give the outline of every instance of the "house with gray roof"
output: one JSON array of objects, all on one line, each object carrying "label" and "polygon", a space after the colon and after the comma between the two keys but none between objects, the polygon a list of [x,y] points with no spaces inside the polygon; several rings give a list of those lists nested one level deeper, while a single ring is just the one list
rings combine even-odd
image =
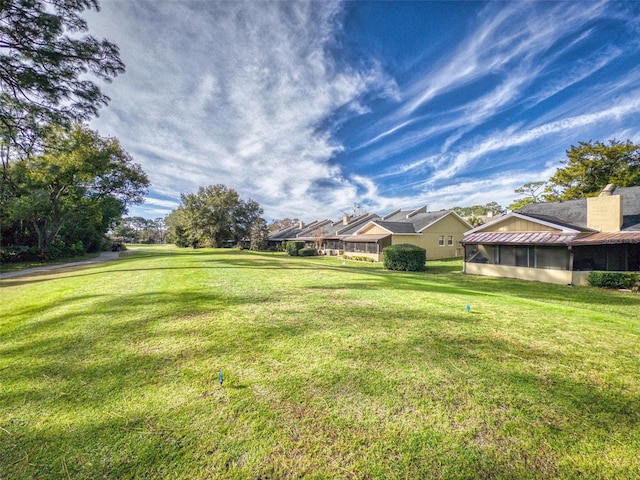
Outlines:
[{"label": "house with gray roof", "polygon": [[304,241],[307,246],[313,246],[323,255],[342,255],[344,250],[343,239],[350,235],[364,224],[373,219],[380,217],[376,214],[367,214],[355,215],[351,216],[346,214],[340,220],[336,221],[328,220],[315,221],[307,225],[301,224],[280,230],[269,235],[270,246],[277,247],[287,241]]},{"label": "house with gray roof", "polygon": [[417,209],[408,211],[396,210],[376,219],[371,219],[351,235],[344,238],[344,257],[367,257],[377,261],[382,260],[382,251],[385,247],[396,244],[407,243],[419,246],[426,249],[428,259],[452,258],[463,254],[459,243],[464,233],[470,229],[471,225],[451,210],[442,210],[434,212],[429,212],[426,205]]},{"label": "house with gray roof", "polygon": [[308,227],[317,222],[313,222],[313,223],[306,226],[303,222],[299,222],[299,223],[273,232],[268,235],[268,246],[271,248],[280,248],[283,242],[290,241],[295,241],[299,233],[306,227]]},{"label": "house with gray roof", "polygon": [[299,239],[303,240],[318,249],[320,254],[331,255],[342,255],[344,252],[344,239],[367,222],[380,217],[376,214],[369,214],[364,214],[351,216],[346,214],[338,221],[324,223],[298,235]]},{"label": "house with gray roof", "polygon": [[609,184],[598,196],[567,201],[531,204],[467,232],[462,241],[465,250],[464,273],[492,276],[497,276],[564,284],[586,284],[589,272],[594,270],[609,271],[640,271],[640,187],[618,188]]}]

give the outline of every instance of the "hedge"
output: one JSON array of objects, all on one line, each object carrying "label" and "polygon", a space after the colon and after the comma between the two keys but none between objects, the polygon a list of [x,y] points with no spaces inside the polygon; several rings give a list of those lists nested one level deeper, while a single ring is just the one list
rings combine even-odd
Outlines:
[{"label": "hedge", "polygon": [[298,251],[298,255],[301,256],[313,256],[317,255],[317,251],[315,248],[311,247],[306,247],[308,248],[303,248],[299,250]]},{"label": "hedge", "polygon": [[368,262],[372,263],[375,261],[372,257],[364,256],[360,256],[344,255],[344,258],[355,261]]},{"label": "hedge", "polygon": [[54,242],[44,249],[26,246],[18,247],[4,247],[0,248],[0,263],[4,264],[54,260],[64,258],[81,256],[85,254],[83,243],[79,241],[73,244],[67,245],[61,242]]},{"label": "hedge", "polygon": [[424,271],[426,263],[426,250],[415,245],[409,244],[399,244],[387,247],[383,249],[383,263],[385,268],[390,270],[411,271]]},{"label": "hedge", "polygon": [[589,273],[588,281],[589,285],[597,287],[622,289],[621,288],[631,289],[636,283],[640,281],[640,274],[635,272],[619,272],[597,271],[593,271]]}]

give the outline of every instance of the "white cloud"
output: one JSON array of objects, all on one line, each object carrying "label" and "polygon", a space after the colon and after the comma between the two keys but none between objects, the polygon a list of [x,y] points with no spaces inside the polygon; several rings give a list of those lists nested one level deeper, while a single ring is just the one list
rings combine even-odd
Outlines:
[{"label": "white cloud", "polygon": [[[533,2],[489,3],[468,26],[469,35],[460,39],[425,71],[413,72],[402,92],[384,69],[382,61],[358,59],[358,67],[341,65],[329,54],[342,30],[339,2],[233,2],[161,1],[150,3],[103,0],[103,12],[89,17],[91,33],[119,44],[128,72],[104,88],[113,101],[92,124],[103,134],[116,136],[148,173],[153,185],[147,209],[172,209],[171,198],[210,184],[222,183],[259,202],[268,218],[296,216],[308,220],[347,210],[356,202],[373,212],[428,203],[431,207],[486,203],[486,198],[514,199],[513,189],[528,181],[539,179],[546,158],[527,169],[521,157],[512,159],[508,178],[502,179],[486,165],[490,160],[527,149],[557,153],[548,146],[571,133],[593,132],[593,126],[609,126],[638,140],[638,127],[622,125],[618,120],[639,116],[640,92],[636,88],[640,69],[633,68],[576,95],[570,91],[625,56],[625,49],[606,45],[579,56],[562,77],[556,72],[571,53],[585,48],[596,36],[595,19],[611,16],[605,3],[543,3]],[[335,135],[343,124],[369,113],[355,137],[363,139],[359,147],[348,151]],[[383,118],[370,98],[386,99]],[[473,178],[474,169],[490,171],[488,181]],[[342,165],[336,162],[342,152],[351,155]],[[538,108],[533,119],[521,111]]]},{"label": "white cloud", "polygon": [[427,182],[431,183],[452,178],[462,170],[469,167],[473,161],[499,151],[524,145],[558,133],[571,131],[579,128],[622,118],[628,115],[640,113],[640,90],[637,90],[634,95],[620,103],[602,111],[566,118],[521,131],[514,129],[499,132],[467,147],[467,149],[456,153],[444,156],[439,163],[435,172]]},{"label": "white cloud", "polygon": [[[340,167],[330,163],[331,157],[342,149],[321,125],[341,108],[355,116],[366,112],[368,107],[360,102],[362,95],[373,93],[385,97],[397,95],[396,85],[375,62],[360,70],[339,67],[327,53],[327,48],[339,28],[338,17],[341,6],[335,2],[154,2],[153,7],[127,2],[105,2],[101,13],[89,18],[93,34],[107,37],[120,46],[128,72],[104,89],[112,98],[111,105],[92,124],[103,133],[117,136],[125,147],[150,175],[153,191],[166,195],[196,190],[198,186],[221,183],[237,190],[243,198],[256,198],[272,216],[298,215],[327,206],[309,203],[316,195],[317,185],[329,182],[336,191],[331,193],[334,198],[352,197],[360,188],[355,181],[344,177]],[[299,204],[295,198],[308,199]]]}]

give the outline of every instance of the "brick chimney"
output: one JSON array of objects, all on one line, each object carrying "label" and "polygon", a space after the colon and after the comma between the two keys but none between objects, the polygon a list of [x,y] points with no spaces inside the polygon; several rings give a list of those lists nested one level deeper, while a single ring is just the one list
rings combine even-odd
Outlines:
[{"label": "brick chimney", "polygon": [[608,184],[597,197],[587,198],[587,227],[604,232],[619,232],[623,223],[622,197],[619,195],[612,195],[615,188],[612,184]]}]

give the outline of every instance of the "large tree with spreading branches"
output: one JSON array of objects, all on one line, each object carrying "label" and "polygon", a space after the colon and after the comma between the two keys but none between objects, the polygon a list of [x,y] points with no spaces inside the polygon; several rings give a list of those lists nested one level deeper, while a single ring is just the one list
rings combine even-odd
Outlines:
[{"label": "large tree with spreading branches", "polygon": [[9,164],[5,186],[2,238],[3,244],[32,245],[45,250],[54,239],[75,243],[80,240],[87,250],[97,250],[104,235],[127,210],[127,206],[142,203],[149,181],[142,169],[120,145],[117,139],[101,137],[98,133],[80,124],[71,129],[52,127],[43,139],[43,149],[41,154],[14,161]]},{"label": "large tree with spreading branches", "polygon": [[237,243],[250,238],[252,229],[263,212],[258,203],[253,200],[242,200],[236,191],[222,184],[200,187],[197,193],[181,194],[181,205],[169,215],[166,219],[170,239],[179,246],[205,247],[222,247],[228,240]]},{"label": "large tree with spreading branches", "polygon": [[40,137],[39,130],[42,126],[52,124],[68,124],[85,120],[97,114],[99,108],[107,103],[109,99],[92,79],[109,80],[124,71],[124,65],[120,58],[117,46],[106,40],[87,35],[88,25],[80,15],[86,9],[99,10],[98,0],[0,0],[0,133],[3,144],[3,162],[9,157],[11,148],[28,151]]},{"label": "large tree with spreading branches", "polygon": [[613,139],[607,144],[597,141],[582,142],[566,151],[567,158],[551,177],[546,181],[529,182],[514,191],[525,196],[516,200],[509,208],[515,210],[529,203],[535,203],[543,201],[551,201],[568,200],[593,196],[597,195],[608,183],[620,187],[640,186],[640,146],[633,143],[629,140],[623,142]]}]

